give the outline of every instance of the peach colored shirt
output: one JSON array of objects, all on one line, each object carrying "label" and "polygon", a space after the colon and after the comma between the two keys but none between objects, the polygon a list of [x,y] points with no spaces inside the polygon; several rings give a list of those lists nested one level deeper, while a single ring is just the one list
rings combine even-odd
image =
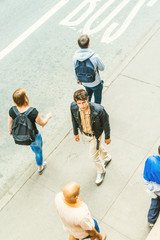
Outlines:
[{"label": "peach colored shirt", "polygon": [[82,130],[83,132],[93,134],[92,127],[91,129],[90,114],[90,107],[87,112],[85,112],[79,109],[80,113],[81,120]]},{"label": "peach colored shirt", "polygon": [[75,208],[75,207],[68,206],[68,205],[64,203],[64,199],[63,194],[64,193],[60,192],[56,195],[55,200],[55,204],[59,215],[63,223],[64,227],[64,229],[70,233],[70,234],[76,238],[81,239],[87,237],[89,234],[85,231],[88,230],[92,230],[92,229],[94,226],[94,222],[92,218],[88,208],[86,204],[82,201],[81,205],[80,206]]}]

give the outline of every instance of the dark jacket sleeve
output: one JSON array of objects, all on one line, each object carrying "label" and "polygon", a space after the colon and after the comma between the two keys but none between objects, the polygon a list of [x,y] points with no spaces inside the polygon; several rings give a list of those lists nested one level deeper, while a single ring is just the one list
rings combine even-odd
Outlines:
[{"label": "dark jacket sleeve", "polygon": [[72,120],[73,130],[74,135],[78,135],[78,123],[77,123],[75,118],[73,114],[72,103],[70,108],[71,112],[71,116]]},{"label": "dark jacket sleeve", "polygon": [[104,131],[105,135],[105,139],[109,139],[110,137],[110,127],[109,120],[109,116],[105,110],[104,107],[100,112],[100,116],[102,127]]}]

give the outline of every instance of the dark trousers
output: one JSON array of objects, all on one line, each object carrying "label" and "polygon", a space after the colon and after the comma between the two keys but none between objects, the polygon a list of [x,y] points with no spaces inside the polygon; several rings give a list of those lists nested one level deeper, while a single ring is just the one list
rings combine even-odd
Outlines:
[{"label": "dark trousers", "polygon": [[101,104],[102,98],[103,83],[103,81],[101,81],[97,86],[93,87],[85,87],[86,90],[88,94],[89,98],[89,102],[91,102],[92,95],[94,94],[94,102],[100,104]]},{"label": "dark trousers", "polygon": [[156,221],[159,215],[160,209],[160,197],[155,198],[157,199],[152,198],[151,201],[150,210],[149,208],[148,217],[148,221],[149,223],[153,223],[153,225]]}]

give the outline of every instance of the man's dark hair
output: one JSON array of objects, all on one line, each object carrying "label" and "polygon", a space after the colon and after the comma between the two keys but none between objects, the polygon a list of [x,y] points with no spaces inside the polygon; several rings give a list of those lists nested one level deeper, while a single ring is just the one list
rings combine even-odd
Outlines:
[{"label": "man's dark hair", "polygon": [[158,146],[158,153],[160,156],[160,146]]},{"label": "man's dark hair", "polygon": [[90,40],[88,36],[89,35],[83,34],[85,35],[81,35],[78,39],[78,43],[81,49],[82,48],[83,49],[84,48],[88,48],[88,45]]},{"label": "man's dark hair", "polygon": [[78,90],[75,92],[73,97],[75,102],[79,101],[77,100],[82,100],[83,101],[88,100],[88,93],[83,89],[79,89],[81,90]]}]

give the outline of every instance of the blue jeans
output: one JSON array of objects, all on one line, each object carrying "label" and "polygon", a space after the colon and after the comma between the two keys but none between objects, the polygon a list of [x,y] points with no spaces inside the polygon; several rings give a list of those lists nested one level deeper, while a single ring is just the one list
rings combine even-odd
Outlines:
[{"label": "blue jeans", "polygon": [[103,83],[103,81],[101,81],[97,86],[93,87],[85,87],[86,90],[88,94],[89,98],[89,102],[91,102],[91,99],[94,92],[94,102],[100,104],[101,104],[102,98]]},{"label": "blue jeans", "polygon": [[[97,232],[100,232],[100,230],[97,222],[94,218],[93,221],[94,219],[95,228]],[[91,236],[90,235],[85,238],[84,239],[90,238]]]},{"label": "blue jeans", "polygon": [[160,209],[160,197],[155,198],[157,199],[152,198],[151,201],[150,210],[149,208],[148,217],[148,221],[149,223],[153,223],[153,225],[156,221],[159,215]]},{"label": "blue jeans", "polygon": [[31,146],[32,151],[35,153],[36,163],[38,167],[42,166],[43,164],[43,157],[42,146],[43,144],[42,137],[40,133],[38,133],[35,138],[35,141],[31,143],[30,148]]}]

